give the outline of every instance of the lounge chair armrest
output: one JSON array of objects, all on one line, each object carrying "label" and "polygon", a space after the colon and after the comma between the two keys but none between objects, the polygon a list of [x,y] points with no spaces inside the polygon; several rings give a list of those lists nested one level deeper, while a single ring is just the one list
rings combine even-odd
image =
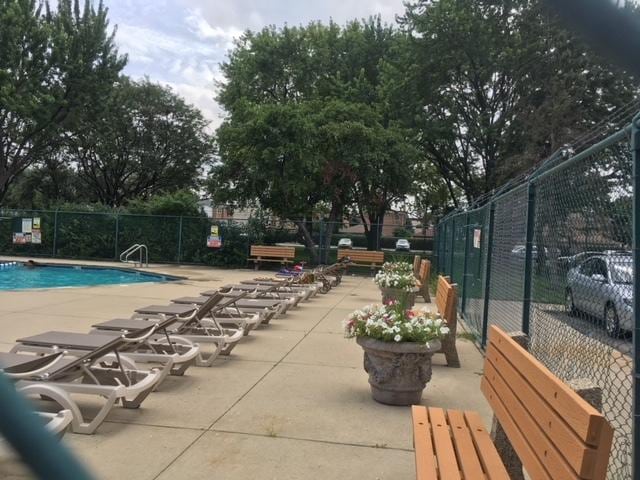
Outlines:
[{"label": "lounge chair armrest", "polygon": [[17,371],[19,366],[15,367],[16,372],[11,368],[7,368],[2,371],[9,377],[15,379],[22,379],[32,377],[44,373],[59,362],[60,362],[65,355],[66,351],[60,351],[49,356],[51,360],[43,365],[28,371]]},{"label": "lounge chair armrest", "polygon": [[121,336],[122,340],[127,343],[139,343],[144,341],[150,337],[154,334],[158,326],[157,324],[154,324],[144,329],[140,330],[141,334],[138,336],[132,336],[132,333],[126,333]]}]

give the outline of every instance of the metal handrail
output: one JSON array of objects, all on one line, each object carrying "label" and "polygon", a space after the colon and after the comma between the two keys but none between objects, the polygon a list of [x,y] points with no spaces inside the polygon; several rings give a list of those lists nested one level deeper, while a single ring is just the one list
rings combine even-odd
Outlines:
[{"label": "metal handrail", "polygon": [[[144,244],[134,244],[120,254],[120,261],[124,263],[134,263],[134,265],[139,264],[140,267],[149,266],[148,251],[148,247]],[[139,252],[139,258],[138,262],[128,260],[135,252]]]}]

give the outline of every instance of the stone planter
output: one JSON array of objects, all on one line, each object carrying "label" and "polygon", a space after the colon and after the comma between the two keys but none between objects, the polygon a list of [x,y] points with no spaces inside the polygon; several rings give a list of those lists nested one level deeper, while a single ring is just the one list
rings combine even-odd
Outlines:
[{"label": "stone planter", "polygon": [[417,287],[411,291],[407,291],[402,289],[382,287],[379,287],[381,291],[382,295],[382,302],[386,304],[390,301],[395,301],[404,302],[405,307],[409,309],[415,305],[416,298],[418,291]]},{"label": "stone planter", "polygon": [[424,390],[432,375],[431,356],[441,348],[440,341],[436,340],[431,342],[427,345],[409,342],[402,342],[396,343],[379,341],[368,337],[357,337],[357,343],[364,349],[364,369],[368,373],[373,399],[381,403],[392,405],[406,405],[419,404]]}]

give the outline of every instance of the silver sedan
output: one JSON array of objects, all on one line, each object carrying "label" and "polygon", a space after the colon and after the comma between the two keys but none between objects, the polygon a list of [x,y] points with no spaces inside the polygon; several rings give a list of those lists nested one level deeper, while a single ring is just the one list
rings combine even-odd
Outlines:
[{"label": "silver sedan", "polygon": [[603,320],[607,334],[613,337],[618,337],[623,330],[631,330],[633,326],[633,301],[632,286],[633,278],[632,257],[628,255],[616,254],[605,254],[591,257],[578,266],[570,269],[567,275],[567,285],[565,297],[565,305],[568,313],[572,314],[579,311]]}]

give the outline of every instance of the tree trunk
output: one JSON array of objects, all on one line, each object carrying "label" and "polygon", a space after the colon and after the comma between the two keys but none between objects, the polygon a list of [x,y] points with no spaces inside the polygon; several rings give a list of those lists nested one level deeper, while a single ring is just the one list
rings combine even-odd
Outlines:
[{"label": "tree trunk", "polygon": [[320,245],[321,249],[320,256],[320,262],[324,264],[329,264],[328,260],[331,247],[331,242],[333,234],[336,229],[336,225],[341,221],[344,208],[342,204],[332,204],[332,207],[329,216],[328,222],[327,222],[320,238]]},{"label": "tree trunk", "polygon": [[369,223],[369,227],[368,232],[365,232],[367,239],[367,250],[380,250],[380,240],[382,236],[383,226],[386,209],[382,209],[372,214],[370,212],[368,215]]},{"label": "tree trunk", "polygon": [[306,247],[309,251],[311,259],[314,264],[318,264],[319,260],[318,250],[314,242],[312,234],[308,228],[305,220],[297,220],[293,222],[298,228],[298,232],[303,239]]}]

